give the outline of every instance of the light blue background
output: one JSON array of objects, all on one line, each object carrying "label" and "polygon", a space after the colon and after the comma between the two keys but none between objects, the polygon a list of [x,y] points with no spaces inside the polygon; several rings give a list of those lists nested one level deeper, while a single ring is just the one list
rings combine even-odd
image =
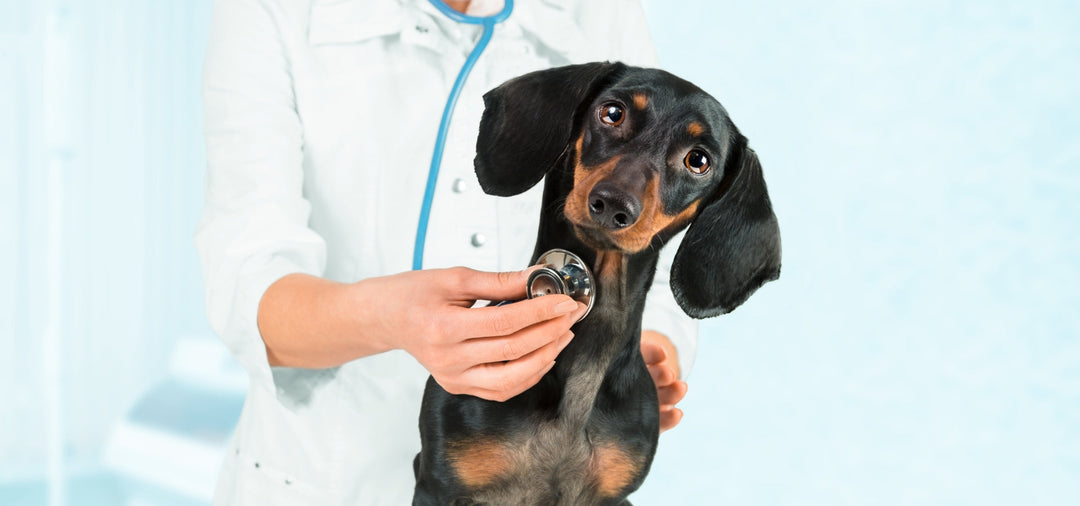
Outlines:
[{"label": "light blue background", "polygon": [[[1080,90],[1080,5],[1075,2],[737,2],[645,0],[651,28],[664,67],[699,84],[722,101],[760,156],[784,235],[784,269],[780,280],[765,287],[733,314],[704,323],[681,426],[665,435],[649,480],[634,500],[639,504],[830,505],[1080,505]],[[213,342],[202,311],[200,272],[191,237],[201,204],[203,160],[198,82],[209,12],[209,1],[7,2],[0,2],[0,201],[0,399],[0,503],[120,504],[133,487],[103,462],[107,441],[134,402],[175,371],[170,361],[178,341]]]},{"label": "light blue background", "polygon": [[[706,323],[685,406],[686,418],[678,430],[666,435],[641,503],[779,504],[1036,505],[1080,504],[1080,89],[1080,5],[1075,2],[652,2],[646,4],[663,64],[719,97],[760,155],[784,236],[784,265],[781,280],[765,287],[737,312]],[[683,495],[677,502],[661,500],[671,490]]]}]

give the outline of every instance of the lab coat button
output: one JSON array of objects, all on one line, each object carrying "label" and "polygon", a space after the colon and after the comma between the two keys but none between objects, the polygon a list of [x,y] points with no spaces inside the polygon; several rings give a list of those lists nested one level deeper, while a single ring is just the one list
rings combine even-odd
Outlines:
[{"label": "lab coat button", "polygon": [[458,193],[459,194],[463,193],[468,189],[468,185],[465,180],[461,178],[458,178],[453,181],[452,185],[452,189],[454,193]]},{"label": "lab coat button", "polygon": [[483,246],[487,241],[487,237],[481,233],[474,233],[471,237],[471,241],[472,246],[478,248]]}]

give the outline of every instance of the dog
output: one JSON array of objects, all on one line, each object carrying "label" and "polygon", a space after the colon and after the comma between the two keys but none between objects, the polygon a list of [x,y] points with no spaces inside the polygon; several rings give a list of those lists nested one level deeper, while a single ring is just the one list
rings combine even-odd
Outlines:
[{"label": "dog", "polygon": [[429,377],[419,417],[422,449],[413,463],[417,478],[413,505],[584,505],[629,504],[626,497],[640,487],[651,465],[659,435],[659,410],[656,388],[640,353],[640,338],[646,293],[652,283],[661,246],[687,228],[671,268],[671,285],[676,301],[690,317],[705,318],[727,313],[741,304],[760,286],[779,277],[781,254],[779,230],[757,156],[718,101],[694,85],[663,70],[632,67],[616,62],[597,62],[538,71],[510,80],[485,94],[474,166],[481,186],[489,195],[510,196],[522,193],[544,179],[543,208],[533,260],[554,247],[578,254],[595,273],[596,298],[590,315],[572,327],[575,336],[538,385],[503,403],[448,393]]}]

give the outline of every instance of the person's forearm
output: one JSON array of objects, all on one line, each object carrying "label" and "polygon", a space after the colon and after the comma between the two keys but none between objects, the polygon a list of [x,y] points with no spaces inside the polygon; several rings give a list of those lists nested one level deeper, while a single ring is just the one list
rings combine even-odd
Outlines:
[{"label": "person's forearm", "polygon": [[335,282],[304,274],[290,274],[278,280],[269,287],[260,301],[258,313],[258,326],[267,350],[269,365],[310,368],[334,367],[355,359],[387,351],[392,347],[358,331],[364,327],[357,323],[364,318],[365,304],[361,303],[359,286]]},{"label": "person's forearm", "polygon": [[303,274],[292,274],[279,279],[266,290],[259,304],[258,324],[270,365],[315,368],[338,366],[355,359],[399,348],[413,356],[449,393],[474,395],[488,400],[503,401],[532,387],[554,364],[555,357],[573,338],[570,327],[588,308],[564,295],[551,295],[504,306],[472,308],[476,300],[517,300],[524,296],[529,270],[505,273],[477,271],[463,267],[413,271],[365,279],[351,284],[338,283]]}]

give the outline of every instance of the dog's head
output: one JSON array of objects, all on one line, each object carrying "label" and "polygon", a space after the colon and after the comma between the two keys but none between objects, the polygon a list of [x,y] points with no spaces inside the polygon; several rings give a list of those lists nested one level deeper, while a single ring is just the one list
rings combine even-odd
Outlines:
[{"label": "dog's head", "polygon": [[475,166],[480,184],[489,195],[511,196],[528,190],[553,169],[563,169],[572,182],[562,212],[580,240],[596,249],[632,254],[657,246],[690,224],[672,265],[671,284],[677,301],[690,316],[701,318],[727,313],[745,301],[758,287],[779,276],[781,252],[779,231],[757,156],[717,101],[694,85],[662,70],[628,67],[620,63],[587,63],[534,72],[508,81],[484,95],[486,109],[481,121]]}]

